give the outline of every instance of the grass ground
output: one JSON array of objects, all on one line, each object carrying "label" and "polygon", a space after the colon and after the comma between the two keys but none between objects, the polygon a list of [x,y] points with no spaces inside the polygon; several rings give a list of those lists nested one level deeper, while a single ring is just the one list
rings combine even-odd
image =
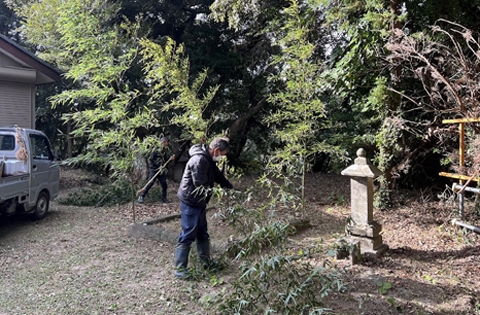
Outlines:
[{"label": "grass ground", "polygon": [[[190,282],[176,280],[173,275],[173,258],[174,246],[170,243],[129,237],[127,232],[131,219],[131,205],[107,208],[79,207],[66,206],[53,202],[50,213],[45,219],[36,222],[12,216],[0,222],[0,315],[36,314],[217,314],[216,305],[237,275],[235,262],[217,278]],[[480,314],[480,246],[478,236],[455,229],[449,224],[453,207],[434,200],[411,196],[399,202],[395,209],[375,213],[375,219],[383,225],[383,240],[391,248],[382,259],[365,260],[359,265],[351,266],[348,260],[336,262],[345,269],[345,281],[350,285],[347,293],[331,295],[325,302],[336,314],[354,315],[401,314],[436,314],[469,315]],[[326,246],[342,236],[345,221],[349,214],[349,197],[348,180],[338,176],[314,174],[309,178],[308,205],[307,210],[313,226],[291,238],[292,251],[316,244]],[[136,208],[138,221],[144,221],[179,211],[179,205],[174,196],[176,184],[170,181],[170,197],[174,202],[166,205],[156,202],[147,203]],[[227,239],[225,221],[210,217],[210,229],[215,240]],[[313,264],[321,264],[324,258],[315,256],[309,261]],[[179,230],[179,222],[172,222],[171,228]]]}]

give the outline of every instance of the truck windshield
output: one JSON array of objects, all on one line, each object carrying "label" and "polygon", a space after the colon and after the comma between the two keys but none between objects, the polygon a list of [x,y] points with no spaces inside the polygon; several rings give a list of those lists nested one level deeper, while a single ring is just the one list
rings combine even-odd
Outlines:
[{"label": "truck windshield", "polygon": [[0,135],[0,151],[13,151],[15,148],[15,139],[13,135]]}]

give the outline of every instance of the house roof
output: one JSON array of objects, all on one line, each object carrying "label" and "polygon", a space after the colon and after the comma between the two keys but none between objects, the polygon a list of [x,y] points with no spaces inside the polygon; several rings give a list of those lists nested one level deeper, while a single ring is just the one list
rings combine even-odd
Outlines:
[{"label": "house roof", "polygon": [[34,54],[2,34],[0,34],[0,51],[24,66],[36,70],[37,74],[36,84],[42,84],[55,82],[61,79],[60,75],[60,71],[51,65],[40,59]]}]

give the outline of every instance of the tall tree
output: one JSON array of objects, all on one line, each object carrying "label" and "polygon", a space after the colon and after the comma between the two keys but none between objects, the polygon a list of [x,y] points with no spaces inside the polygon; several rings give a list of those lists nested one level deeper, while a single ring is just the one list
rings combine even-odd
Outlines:
[{"label": "tall tree", "polygon": [[[429,176],[419,176],[422,180],[416,181],[411,169],[421,164],[417,162],[425,159],[426,153],[434,147],[430,138],[424,137],[433,116],[427,112],[423,112],[408,99],[408,90],[412,91],[418,89],[411,80],[405,79],[404,70],[397,62],[389,63],[384,60],[389,53],[384,46],[398,39],[393,34],[401,27],[408,32],[419,31],[428,33],[429,25],[443,15],[455,16],[455,20],[472,21],[478,9],[478,4],[462,2],[462,6],[467,10],[458,15],[458,2],[418,1],[399,1],[342,0],[340,1],[323,1],[329,5],[328,17],[332,24],[338,26],[348,44],[341,47],[341,52],[332,69],[332,82],[343,82],[335,86],[335,94],[341,93],[351,104],[351,108],[359,108],[360,118],[372,114],[377,123],[373,131],[376,141],[370,143],[378,153],[376,161],[387,174],[376,205],[388,206],[391,180],[396,180],[413,185],[424,181]],[[417,174],[424,174],[426,169],[416,168]]]},{"label": "tall tree", "polygon": [[[100,158],[119,174],[127,174],[132,172],[133,159],[136,154],[147,152],[160,143],[154,134],[140,135],[140,131],[155,128],[165,128],[176,123],[182,127],[189,126],[189,138],[202,137],[208,126],[203,121],[203,117],[191,117],[208,104],[215,93],[215,89],[211,90],[203,100],[199,91],[205,78],[206,72],[191,84],[190,67],[183,45],[178,45],[168,37],[163,46],[146,39],[139,38],[142,19],[132,23],[126,20],[119,24],[114,23],[118,18],[119,7],[104,0],[74,1],[48,0],[32,4],[20,10],[25,18],[28,30],[24,33],[30,40],[38,45],[44,40],[47,45],[43,53],[46,59],[55,60],[66,70],[65,77],[74,83],[69,88],[52,98],[55,106],[67,106],[71,112],[64,117],[76,127],[72,132],[74,136],[89,139],[87,154],[80,159],[96,160]],[[48,22],[37,28],[33,27],[41,23],[43,14],[52,12],[46,16]],[[140,65],[142,76],[131,76]],[[184,124],[178,117],[188,117],[189,123]]]},{"label": "tall tree", "polygon": [[279,40],[279,45],[282,49],[281,53],[274,58],[273,64],[278,65],[280,69],[279,74],[272,78],[274,81],[285,83],[281,90],[276,91],[270,95],[269,99],[275,106],[271,114],[266,120],[272,127],[273,136],[282,144],[275,151],[270,158],[268,169],[278,176],[283,174],[287,169],[287,177],[297,176],[301,178],[300,190],[301,194],[301,208],[305,216],[305,177],[311,166],[314,155],[323,152],[332,154],[334,150],[318,137],[320,129],[328,127],[329,123],[321,96],[323,92],[320,76],[323,70],[322,65],[314,57],[315,45],[309,41],[309,31],[311,31],[309,15],[312,11],[301,12],[298,1],[292,0],[291,6],[283,11],[286,16],[286,21],[282,29],[285,34]]},{"label": "tall tree", "polygon": [[7,35],[12,35],[11,32],[15,30],[19,25],[19,21],[16,15],[13,10],[12,10],[6,5],[5,1],[1,0],[0,3],[0,34]]}]

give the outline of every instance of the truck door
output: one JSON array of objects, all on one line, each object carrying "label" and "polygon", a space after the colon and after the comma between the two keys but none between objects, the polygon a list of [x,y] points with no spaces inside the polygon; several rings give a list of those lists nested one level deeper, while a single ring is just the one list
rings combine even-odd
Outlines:
[{"label": "truck door", "polygon": [[32,133],[29,136],[32,154],[31,155],[31,181],[30,202],[31,204],[36,202],[36,197],[41,189],[48,188],[51,195],[56,195],[58,192],[58,180],[59,172],[58,167],[54,162],[54,157],[48,140],[44,135]]}]

